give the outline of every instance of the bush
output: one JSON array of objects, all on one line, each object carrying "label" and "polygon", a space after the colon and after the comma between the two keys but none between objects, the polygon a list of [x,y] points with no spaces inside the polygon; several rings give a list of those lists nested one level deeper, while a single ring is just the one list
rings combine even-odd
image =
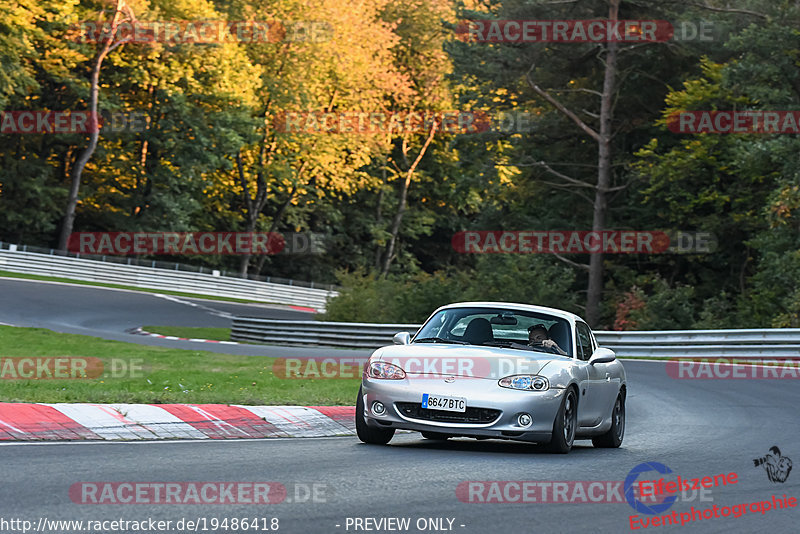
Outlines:
[{"label": "bush", "polygon": [[641,289],[634,287],[632,291],[636,294],[637,298],[644,301],[644,305],[631,309],[629,315],[633,328],[637,330],[680,330],[692,328],[695,322],[693,301],[694,295],[694,287],[679,284],[673,288],[662,278],[658,275],[650,279],[640,279]]},{"label": "bush", "polygon": [[540,256],[522,256],[499,255],[478,257],[475,269],[442,271],[431,274],[394,275],[384,278],[362,271],[350,273],[339,272],[340,295],[329,301],[326,313],[320,316],[321,320],[334,321],[386,323],[421,323],[437,308],[446,304],[463,301],[493,301],[527,303],[576,311],[576,294],[572,287],[576,279],[572,270],[553,259]]}]

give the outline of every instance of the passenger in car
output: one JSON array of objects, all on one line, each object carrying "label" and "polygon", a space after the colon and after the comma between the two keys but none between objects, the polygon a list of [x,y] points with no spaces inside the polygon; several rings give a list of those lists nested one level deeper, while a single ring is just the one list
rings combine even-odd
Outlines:
[{"label": "passenger in car", "polygon": [[532,326],[528,328],[529,341],[527,345],[537,347],[542,346],[554,352],[567,357],[567,352],[562,349],[555,341],[549,338],[547,328],[542,324]]}]

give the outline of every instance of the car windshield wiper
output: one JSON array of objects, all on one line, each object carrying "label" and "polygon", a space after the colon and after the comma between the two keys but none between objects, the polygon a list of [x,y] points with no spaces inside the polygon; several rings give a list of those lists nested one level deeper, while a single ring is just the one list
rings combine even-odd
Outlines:
[{"label": "car windshield wiper", "polygon": [[432,342],[430,343],[441,343],[458,344],[465,345],[470,344],[464,341],[449,339],[438,337],[427,337],[423,338],[419,338],[412,341],[415,343],[419,342],[422,343]]}]

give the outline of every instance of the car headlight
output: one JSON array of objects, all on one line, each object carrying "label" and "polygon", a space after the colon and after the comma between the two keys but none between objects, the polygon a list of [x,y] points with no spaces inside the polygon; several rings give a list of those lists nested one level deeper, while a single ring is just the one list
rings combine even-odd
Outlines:
[{"label": "car headlight", "polygon": [[520,390],[544,391],[549,389],[549,383],[547,379],[538,375],[512,375],[499,380],[498,385],[501,387]]},{"label": "car headlight", "polygon": [[406,374],[404,370],[398,366],[387,362],[377,361],[370,361],[367,367],[367,375],[369,378],[395,380],[401,380],[406,378]]}]

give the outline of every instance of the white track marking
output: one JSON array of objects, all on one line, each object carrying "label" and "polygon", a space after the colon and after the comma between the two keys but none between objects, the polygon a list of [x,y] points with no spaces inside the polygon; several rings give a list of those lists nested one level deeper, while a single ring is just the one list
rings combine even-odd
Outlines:
[{"label": "white track marking", "polygon": [[224,318],[233,318],[233,314],[226,312],[220,311],[210,307],[192,302],[184,300],[180,298],[169,295],[155,293],[153,296],[171,301],[179,304],[186,305],[200,309],[214,315]]}]

